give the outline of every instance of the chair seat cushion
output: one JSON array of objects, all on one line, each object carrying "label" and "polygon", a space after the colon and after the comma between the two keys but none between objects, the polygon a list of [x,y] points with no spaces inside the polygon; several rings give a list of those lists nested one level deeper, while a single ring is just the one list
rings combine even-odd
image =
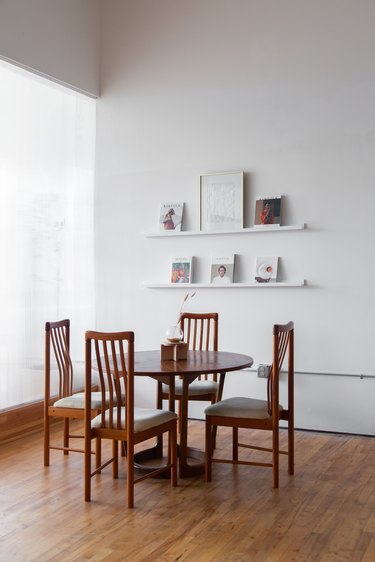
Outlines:
[{"label": "chair seat cushion", "polygon": [[[176,414],[167,410],[140,408],[134,408],[134,431],[135,433],[152,428],[177,418]],[[94,428],[102,428],[102,416],[98,414],[91,422],[91,427]],[[121,406],[121,429],[125,429],[126,413],[126,408]],[[105,422],[108,423],[109,419],[109,410],[106,410],[105,415]],[[114,411],[114,416],[118,415],[116,409]]]},{"label": "chair seat cushion", "polygon": [[[221,401],[207,407],[205,410],[205,415],[211,415],[235,418],[262,419],[269,419],[270,417],[268,410],[268,405],[267,401],[243,397],[233,397]],[[279,404],[279,411],[281,412],[284,408]]]},{"label": "chair seat cushion", "polygon": [[[218,389],[218,383],[214,381],[210,380],[197,380],[192,382],[189,386],[189,390],[188,394],[191,396],[203,395],[212,393],[216,393]],[[179,378],[175,383],[175,395],[182,395],[183,381]],[[163,383],[162,387],[163,393],[169,393],[169,385]]]},{"label": "chair seat cushion", "polygon": [[[57,401],[52,405],[56,407],[67,408],[71,408],[84,409],[85,405],[85,392],[80,392],[67,397],[62,398]],[[91,405],[92,409],[101,409],[101,392],[91,392]],[[106,402],[106,406],[108,406],[109,400]]]}]

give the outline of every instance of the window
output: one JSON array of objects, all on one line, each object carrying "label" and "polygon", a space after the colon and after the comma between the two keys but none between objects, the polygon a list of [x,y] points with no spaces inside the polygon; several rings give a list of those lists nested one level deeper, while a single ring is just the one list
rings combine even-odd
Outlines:
[{"label": "window", "polygon": [[94,189],[95,127],[96,102],[92,99],[6,63],[0,61],[0,307],[0,409],[43,398],[44,392],[44,322],[68,318],[72,320],[72,358],[76,360],[75,379],[79,379],[79,370],[83,372],[84,350],[84,330],[94,328],[94,237],[93,214]]}]

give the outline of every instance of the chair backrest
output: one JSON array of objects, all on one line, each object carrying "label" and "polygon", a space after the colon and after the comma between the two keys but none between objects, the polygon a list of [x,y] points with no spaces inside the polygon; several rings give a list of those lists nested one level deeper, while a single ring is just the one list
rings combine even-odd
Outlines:
[{"label": "chair backrest", "polygon": [[293,405],[294,395],[294,322],[289,322],[286,324],[275,324],[273,327],[273,364],[268,379],[267,393],[268,407],[269,414],[276,418],[277,416],[279,404],[279,381],[280,373],[285,359],[287,356],[288,386],[288,409]]},{"label": "chair backrest", "polygon": [[58,388],[58,398],[66,397],[71,395],[73,391],[73,369],[70,354],[70,320],[67,319],[55,322],[46,322],[45,329],[45,396],[48,401],[50,397],[50,385],[51,363],[51,343],[58,370],[59,375]]},{"label": "chair backrest", "polygon": [[[188,345],[189,350],[207,350],[218,351],[218,313],[190,313],[186,312],[181,314],[180,319],[180,325],[184,336],[184,340]],[[210,375],[206,375],[199,377],[207,379]],[[214,379],[215,381],[218,375],[214,375]]]},{"label": "chair backrest", "polygon": [[87,331],[85,336],[86,342],[85,399],[85,408],[88,413],[91,409],[92,370],[94,368],[98,375],[101,394],[101,427],[111,429],[121,429],[121,407],[126,406],[126,427],[129,434],[133,433],[134,425],[134,332],[129,331],[108,333],[91,331]]}]

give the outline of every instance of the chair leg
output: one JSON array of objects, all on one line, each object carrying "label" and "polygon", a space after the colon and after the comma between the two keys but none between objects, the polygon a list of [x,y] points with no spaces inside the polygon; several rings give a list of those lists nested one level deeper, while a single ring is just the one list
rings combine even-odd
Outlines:
[{"label": "chair leg", "polygon": [[126,455],[126,442],[122,441],[121,442],[121,448],[120,446],[121,453],[121,457],[125,457]]},{"label": "chair leg", "polygon": [[[170,465],[172,464],[172,456],[173,452],[172,449],[172,433],[170,430],[168,433],[168,438],[167,457],[167,464]],[[172,472],[171,474],[171,481],[172,479]]]},{"label": "chair leg", "polygon": [[86,437],[85,436],[84,453],[84,498],[86,502],[91,502],[91,439]]},{"label": "chair leg", "polygon": [[134,506],[134,443],[127,443],[127,494],[128,508],[133,508]]},{"label": "chair leg", "polygon": [[[69,446],[69,418],[65,417],[64,420],[64,435],[63,439],[64,443],[64,447],[68,448]],[[68,455],[69,453],[69,451],[68,450],[64,450],[64,455]]]},{"label": "chair leg", "polygon": [[181,431],[181,427],[182,411],[182,400],[178,400],[178,432],[180,435]]},{"label": "chair leg", "polygon": [[210,420],[208,416],[206,416],[205,435],[205,481],[209,483],[212,479],[212,425]]},{"label": "chair leg", "polygon": [[101,465],[101,438],[99,437],[98,436],[95,440],[95,468],[98,469]]},{"label": "chair leg", "polygon": [[50,463],[50,422],[48,414],[44,419],[44,467],[48,467]]},{"label": "chair leg", "polygon": [[169,435],[168,444],[169,444],[168,451],[168,463],[171,464],[171,485],[176,488],[177,484],[177,424],[169,431]]},{"label": "chair leg", "polygon": [[114,439],[113,438],[112,445],[112,453],[113,457],[112,470],[112,477],[115,479],[119,478],[118,477],[118,441]]},{"label": "chair leg", "polygon": [[238,429],[237,427],[233,427],[232,430],[232,457],[233,461],[238,461]]},{"label": "chair leg", "polygon": [[288,428],[288,471],[289,475],[293,475],[294,473],[294,428],[289,421]]},{"label": "chair leg", "polygon": [[[213,426],[212,433],[212,450],[213,452],[216,448],[216,443],[218,426]],[[216,397],[217,396],[213,396],[211,399],[211,405],[217,402]]]},{"label": "chair leg", "polygon": [[272,453],[273,459],[273,488],[278,488],[279,486],[279,430],[278,426],[273,428],[273,443],[272,447],[273,449]]}]

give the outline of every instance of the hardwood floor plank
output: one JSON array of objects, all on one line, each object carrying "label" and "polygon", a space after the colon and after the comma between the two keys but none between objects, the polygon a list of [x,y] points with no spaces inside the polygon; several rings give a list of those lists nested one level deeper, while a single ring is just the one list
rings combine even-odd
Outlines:
[{"label": "hardwood floor plank", "polygon": [[[272,490],[272,470],[260,467],[213,465],[213,482],[205,484],[203,476],[180,480],[177,489],[171,489],[168,481],[160,479],[146,480],[135,487],[135,510],[126,509],[126,484],[125,463],[120,461],[119,480],[112,480],[110,467],[92,481],[92,503],[83,502],[83,455],[74,454],[64,457],[60,451],[52,451],[50,468],[43,468],[42,433],[34,434],[0,446],[0,560],[6,562],[79,562],[84,561],[179,562],[369,562],[375,560],[375,440],[369,437],[337,435],[297,431],[296,436],[296,470],[294,476],[287,476],[286,458],[281,457],[280,489]],[[204,423],[197,421],[190,421],[190,438],[192,446],[203,446]],[[220,428],[218,438],[218,453],[228,456],[231,452],[230,431]],[[253,432],[257,446],[267,446],[268,436],[264,431]],[[244,449],[244,458],[253,459],[263,453]],[[246,431],[239,438],[246,440]],[[103,455],[110,452],[104,446]]]}]

